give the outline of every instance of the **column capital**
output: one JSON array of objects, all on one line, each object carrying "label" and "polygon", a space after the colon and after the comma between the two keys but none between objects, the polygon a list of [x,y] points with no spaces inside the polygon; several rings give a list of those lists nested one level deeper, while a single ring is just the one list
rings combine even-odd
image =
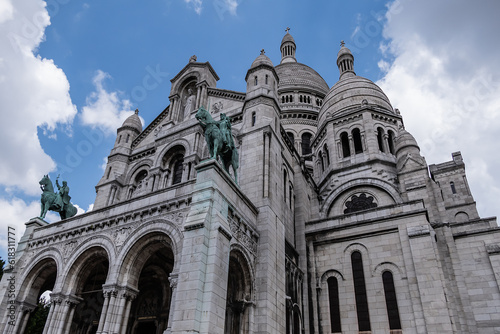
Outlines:
[{"label": "column capital", "polygon": [[120,287],[120,290],[119,295],[123,298],[127,300],[134,300],[137,296],[139,292],[140,291],[136,289],[131,287],[125,286],[124,287]]}]

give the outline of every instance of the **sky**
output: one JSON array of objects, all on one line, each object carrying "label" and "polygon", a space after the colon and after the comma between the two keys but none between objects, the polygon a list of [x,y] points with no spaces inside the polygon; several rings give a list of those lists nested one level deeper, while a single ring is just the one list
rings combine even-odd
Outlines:
[{"label": "sky", "polygon": [[[496,153],[500,136],[500,43],[498,38],[500,3],[496,0],[395,0],[322,1],[266,0],[84,0],[0,0],[0,112],[3,120],[0,124],[0,211],[0,256],[6,259],[7,226],[15,227],[17,240],[24,234],[24,223],[40,214],[40,190],[38,182],[44,174],[67,181],[73,202],[81,213],[91,210],[95,196],[95,186],[103,174],[106,159],[115,141],[116,129],[137,107],[144,126],[150,123],[169,103],[170,81],[195,54],[199,62],[209,61],[220,77],[216,87],[245,92],[245,73],[263,48],[276,66],[280,60],[280,42],[288,26],[297,45],[296,60],[315,69],[331,88],[339,78],[336,57],[342,39],[355,57],[354,67],[356,74],[376,82],[403,116],[406,129],[414,135],[428,164],[435,164],[451,160],[451,152],[461,151],[465,162],[469,184],[481,217],[497,216],[500,193],[500,155]],[[60,220],[57,214],[49,213],[46,220],[52,222]]]}]

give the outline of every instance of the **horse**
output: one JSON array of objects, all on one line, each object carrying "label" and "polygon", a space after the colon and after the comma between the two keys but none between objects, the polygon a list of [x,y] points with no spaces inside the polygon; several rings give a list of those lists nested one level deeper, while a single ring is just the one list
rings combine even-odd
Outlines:
[{"label": "horse", "polygon": [[[236,148],[230,146],[228,142],[226,144],[223,139],[224,135],[221,130],[220,126],[220,122],[214,120],[206,109],[200,106],[195,116],[204,130],[205,139],[209,149],[210,158],[215,159],[220,158],[224,168],[229,175],[229,167],[231,166],[233,170],[235,183],[237,183],[237,169],[239,166],[239,156]],[[227,137],[232,136],[229,127]]]},{"label": "horse", "polygon": [[70,203],[65,206],[61,198],[58,194],[54,192],[53,184],[48,175],[44,175],[42,179],[39,182],[40,186],[42,190],[41,199],[41,212],[39,218],[44,219],[48,210],[55,211],[59,213],[62,220],[74,216],[77,212],[77,208]]}]

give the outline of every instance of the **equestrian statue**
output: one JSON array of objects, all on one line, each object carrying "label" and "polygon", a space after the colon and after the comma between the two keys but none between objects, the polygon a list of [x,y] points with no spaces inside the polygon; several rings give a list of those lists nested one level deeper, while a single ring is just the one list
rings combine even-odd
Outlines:
[{"label": "equestrian statue", "polygon": [[69,188],[66,181],[64,181],[61,187],[58,182],[59,175],[56,181],[56,185],[58,189],[57,193],[54,192],[53,184],[48,175],[44,175],[44,177],[39,181],[40,187],[42,191],[41,200],[41,209],[40,218],[44,219],[48,210],[54,211],[59,213],[62,220],[68,218],[73,217],[77,212],[77,208],[71,204],[70,200],[71,198],[69,195]]},{"label": "equestrian statue", "polygon": [[204,131],[205,139],[208,146],[211,159],[215,159],[220,158],[224,168],[229,174],[229,166],[233,168],[235,182],[237,183],[237,169],[239,165],[239,156],[232,136],[230,119],[223,113],[221,112],[220,121],[215,121],[207,110],[203,106],[198,109],[195,117],[198,120]]}]

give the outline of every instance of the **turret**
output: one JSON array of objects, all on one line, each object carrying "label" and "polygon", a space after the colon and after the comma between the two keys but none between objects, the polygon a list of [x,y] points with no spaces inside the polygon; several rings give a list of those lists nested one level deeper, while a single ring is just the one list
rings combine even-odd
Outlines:
[{"label": "turret", "polygon": [[247,101],[258,96],[265,96],[277,100],[277,85],[279,80],[274,68],[272,61],[265,54],[264,48],[262,49],[260,55],[255,59],[247,73],[245,79],[247,83],[246,98]]},{"label": "turret", "polygon": [[295,57],[296,45],[294,39],[289,32],[290,28],[286,28],[286,35],[283,37],[280,48],[282,57],[280,64],[292,62],[297,62],[296,58]]},{"label": "turret", "polygon": [[353,68],[354,58],[351,52],[345,45],[344,41],[341,41],[341,48],[338,53],[337,58],[337,65],[339,69],[340,75],[339,79],[341,80],[345,77],[355,76],[354,67]]}]

